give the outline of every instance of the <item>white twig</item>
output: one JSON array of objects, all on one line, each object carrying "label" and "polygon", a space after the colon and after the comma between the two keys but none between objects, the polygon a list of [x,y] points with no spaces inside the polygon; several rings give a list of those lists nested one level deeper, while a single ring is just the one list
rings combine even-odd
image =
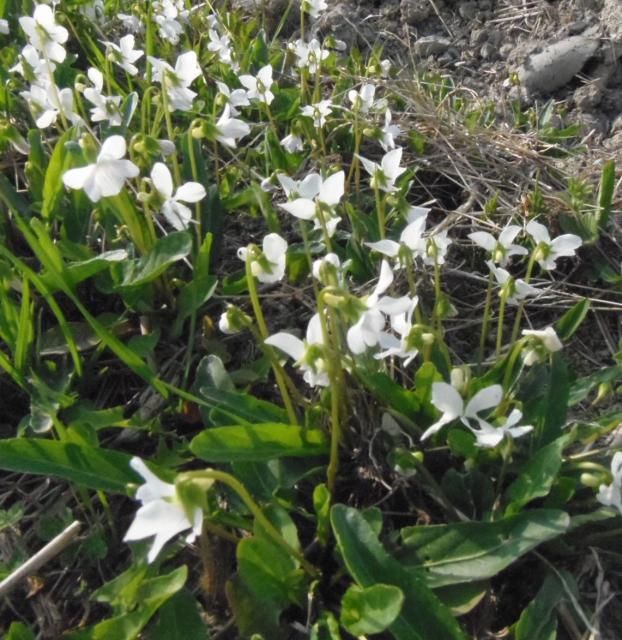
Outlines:
[{"label": "white twig", "polygon": [[77,535],[81,526],[81,522],[75,521],[62,532],[58,535],[0,583],[0,598],[6,595],[22,580],[35,572],[50,560],[64,550],[74,539]]}]

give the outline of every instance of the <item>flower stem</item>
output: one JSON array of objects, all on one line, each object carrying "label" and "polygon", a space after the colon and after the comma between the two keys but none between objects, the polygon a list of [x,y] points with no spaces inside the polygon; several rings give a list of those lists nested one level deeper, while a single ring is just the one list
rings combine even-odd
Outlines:
[{"label": "flower stem", "polygon": [[479,369],[484,358],[485,347],[488,336],[490,324],[490,315],[492,299],[493,281],[493,274],[491,271],[489,275],[486,296],[481,330],[479,348],[477,363]]},{"label": "flower stem", "polygon": [[385,217],[384,202],[381,196],[379,187],[374,185],[374,190],[376,205],[377,219],[380,239],[385,239]]},{"label": "flower stem", "polygon": [[[516,315],[511,336],[511,343],[514,343],[517,339],[520,328],[521,320],[525,305],[525,301],[523,299],[519,304]],[[537,254],[534,252],[529,261],[526,274],[524,281],[527,284],[529,284],[535,262],[534,256]]]},{"label": "flower stem", "polygon": [[260,507],[247,490],[242,483],[230,474],[225,472],[213,469],[209,469],[201,471],[193,472],[188,473],[197,478],[204,478],[220,482],[230,487],[239,497],[254,517],[257,522],[277,545],[283,548],[293,557],[300,562],[301,567],[311,576],[315,577],[318,576],[318,571],[312,564],[307,561],[302,552],[292,547],[264,514]]},{"label": "flower stem", "polygon": [[[261,338],[265,341],[269,336],[268,330],[259,299],[255,282],[255,278],[251,271],[252,254],[252,250],[250,247],[246,261],[246,277],[249,294],[254,313]],[[273,364],[273,369],[275,377],[291,425],[298,425],[298,419],[292,403],[286,383],[283,377],[283,373],[281,369]]]},{"label": "flower stem", "polygon": [[[167,79],[165,74],[163,73],[161,82],[162,88],[161,95],[162,99],[162,103],[168,138],[174,144],[175,138],[171,114],[169,107],[167,89]],[[171,154],[175,179],[177,184],[181,184],[181,173],[177,157],[177,151],[176,150]]]},{"label": "flower stem", "polygon": [[507,294],[504,288],[502,288],[500,296],[500,304],[497,329],[496,345],[495,354],[498,359],[501,351],[503,335],[503,330],[505,309],[507,298]]}]

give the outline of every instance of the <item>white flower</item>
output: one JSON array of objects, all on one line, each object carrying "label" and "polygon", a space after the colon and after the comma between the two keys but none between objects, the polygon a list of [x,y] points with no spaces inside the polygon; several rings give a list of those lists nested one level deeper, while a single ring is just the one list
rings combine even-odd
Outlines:
[{"label": "white flower", "polygon": [[236,140],[250,134],[250,128],[248,124],[240,119],[231,118],[231,109],[228,103],[224,109],[222,114],[216,124],[217,134],[215,139],[224,145],[232,148],[236,148]]},{"label": "white flower", "polygon": [[216,81],[216,84],[220,93],[227,99],[227,103],[230,107],[230,115],[234,117],[240,114],[237,107],[250,105],[247,95],[247,92],[243,89],[236,89],[232,90],[224,83],[220,81]]},{"label": "white flower", "polygon": [[513,409],[507,419],[502,425],[496,426],[491,425],[483,420],[479,420],[479,426],[475,428],[468,426],[476,438],[476,446],[487,448],[494,448],[503,440],[506,435],[513,439],[523,436],[532,431],[533,425],[515,426],[522,418],[522,412],[517,409]]},{"label": "white flower", "polygon": [[465,406],[464,402],[459,392],[452,386],[444,382],[435,382],[432,386],[432,404],[443,413],[441,418],[429,427],[421,436],[421,441],[426,439],[437,432],[445,425],[457,419],[461,420],[465,426],[470,427],[470,421],[474,420],[478,422],[480,429],[495,428],[478,416],[479,412],[498,406],[503,396],[503,390],[501,385],[493,385],[480,390],[475,395]]},{"label": "white flower", "polygon": [[393,282],[393,273],[387,261],[383,260],[381,266],[381,270],[378,282],[372,293],[362,302],[365,309],[355,324],[347,330],[347,343],[350,350],[357,355],[365,352],[367,348],[375,346],[380,343],[384,333],[386,318],[406,312],[413,302],[408,296],[397,298],[382,295]]},{"label": "white flower", "polygon": [[[340,171],[323,180],[318,173],[312,173],[299,183],[294,182],[286,176],[279,174],[278,178],[283,186],[288,185],[293,188],[285,191],[290,195],[295,193],[298,197],[292,201],[280,204],[279,206],[298,218],[306,220],[314,220],[315,228],[320,228],[324,225],[329,236],[333,236],[340,219],[334,212],[334,207],[338,204],[344,193],[345,183],[345,176],[344,171]],[[323,223],[320,219],[321,215]]]},{"label": "white flower", "polygon": [[131,33],[121,38],[118,45],[109,41],[102,42],[108,49],[108,59],[119,65],[123,69],[131,76],[138,74],[138,69],[133,63],[145,54],[142,50],[134,49],[135,39]]},{"label": "white flower", "polygon": [[529,296],[539,294],[538,290],[525,282],[521,279],[516,279],[506,270],[497,266],[491,261],[487,261],[486,264],[495,278],[501,289],[500,295],[505,295],[508,304],[515,305]]},{"label": "white flower", "polygon": [[331,273],[338,277],[341,269],[341,263],[337,254],[333,253],[328,253],[323,257],[314,261],[312,265],[312,273],[313,277],[320,281],[323,285],[328,286],[331,282],[332,277]]},{"label": "white flower", "polygon": [[126,179],[138,176],[139,170],[135,164],[124,158],[126,151],[126,142],[122,136],[115,135],[106,139],[103,143],[95,163],[84,167],[72,169],[64,173],[62,179],[66,187],[73,189],[83,189],[92,202],[98,202],[102,197],[116,196],[122,189]]},{"label": "white flower", "polygon": [[612,483],[608,485],[601,485],[596,497],[599,502],[606,506],[612,506],[618,509],[622,514],[622,452],[616,452],[613,457],[611,463]]},{"label": "white flower", "polygon": [[209,29],[208,33],[209,37],[208,50],[211,52],[216,53],[220,62],[224,64],[231,65],[233,61],[232,60],[231,42],[230,38],[227,34],[221,35],[214,29]]},{"label": "white flower", "polygon": [[53,72],[57,66],[52,62],[48,62],[43,58],[39,58],[39,52],[31,45],[27,45],[21,50],[19,62],[10,69],[11,72],[17,72],[25,79],[33,83],[43,86],[49,85],[53,80]]},{"label": "white flower", "polygon": [[242,248],[238,249],[238,258],[246,262],[250,257],[251,263],[250,267],[252,275],[257,278],[260,282],[267,283],[274,283],[279,281],[285,276],[286,260],[286,254],[289,243],[276,233],[272,233],[265,236],[262,245],[263,251],[259,256],[254,253],[249,253],[249,248]]},{"label": "white flower", "polygon": [[75,124],[82,121],[79,115],[74,112],[74,103],[72,90],[68,88],[60,89],[52,83],[44,86],[36,84],[31,85],[30,90],[19,93],[28,103],[38,128],[44,129],[50,126],[56,122],[60,114],[68,120]]},{"label": "white flower", "polygon": [[375,85],[368,83],[363,85],[359,91],[353,89],[348,92],[348,98],[352,104],[354,111],[365,114],[369,112],[370,109],[373,105],[375,93]]},{"label": "white flower", "polygon": [[400,242],[388,239],[384,239],[376,242],[364,243],[373,250],[392,258],[400,258],[400,250],[403,248],[409,251],[413,257],[419,257],[423,259],[427,256],[426,248],[427,242],[423,236],[425,229],[429,209],[422,207],[412,207],[408,216],[409,222],[400,235]]},{"label": "white flower", "polygon": [[371,177],[371,186],[390,193],[397,191],[395,184],[396,179],[407,169],[399,166],[401,161],[402,153],[402,148],[396,148],[386,153],[382,159],[380,165],[360,156],[357,156],[361,161],[365,169]]},{"label": "white flower", "polygon": [[299,38],[294,44],[290,44],[290,49],[294,52],[297,57],[297,66],[300,68],[308,68],[310,73],[315,74],[321,66],[321,62],[329,56],[329,51],[322,48],[318,40],[314,38],[308,44]]},{"label": "white flower", "polygon": [[388,108],[385,112],[385,121],[384,125],[381,129],[381,135],[380,144],[385,152],[396,148],[395,138],[401,135],[401,128],[397,125],[391,125],[392,117],[391,111]]},{"label": "white flower", "polygon": [[289,153],[293,153],[303,151],[304,147],[302,139],[298,136],[293,134],[289,134],[280,141],[280,145]]},{"label": "white flower", "polygon": [[535,221],[530,221],[526,227],[526,231],[530,234],[537,245],[534,254],[541,268],[545,270],[551,270],[555,269],[555,261],[560,257],[569,257],[574,256],[577,249],[582,245],[582,241],[579,236],[572,234],[564,234],[551,240],[548,230],[545,226]]},{"label": "white flower", "polygon": [[36,6],[32,17],[24,16],[19,18],[19,24],[28,37],[30,44],[36,49],[44,54],[47,59],[61,63],[65,60],[66,54],[66,50],[62,45],[68,40],[68,33],[67,29],[56,24],[54,14],[51,8],[46,5],[40,4]]},{"label": "white flower", "polygon": [[312,18],[318,18],[321,12],[322,12],[328,8],[326,0],[302,0],[301,11],[308,13]]},{"label": "white flower", "polygon": [[402,358],[404,366],[408,366],[417,355],[422,347],[433,343],[435,335],[422,325],[413,325],[412,316],[418,304],[418,297],[416,296],[410,300],[410,307],[403,313],[397,314],[391,317],[391,328],[399,334],[399,338],[387,333],[381,334],[379,342],[384,351],[374,355],[376,359],[395,356]]},{"label": "white flower", "polygon": [[101,92],[103,88],[104,79],[103,74],[97,69],[92,67],[88,70],[87,74],[94,87],[85,88],[83,93],[84,97],[95,106],[90,111],[92,121],[97,122],[108,121],[111,126],[117,126],[122,124],[122,116],[120,111],[121,97],[117,96],[104,97]]},{"label": "white flower", "polygon": [[5,19],[0,19],[0,34],[4,35],[8,35],[10,33],[9,24],[7,20]]},{"label": "white flower", "polygon": [[498,240],[490,233],[482,231],[469,234],[468,237],[476,244],[489,252],[493,261],[502,267],[506,266],[510,257],[514,255],[527,255],[528,251],[526,248],[512,243],[522,228],[517,225],[509,225],[500,232]]},{"label": "white flower", "polygon": [[249,75],[243,75],[239,77],[240,83],[247,89],[247,96],[250,101],[255,100],[270,105],[274,98],[274,94],[270,90],[273,83],[273,73],[272,66],[269,64],[260,69],[256,77]]},{"label": "white flower", "polygon": [[140,18],[136,16],[122,13],[118,13],[116,17],[122,22],[124,28],[132,33],[139,33],[144,31],[144,27],[143,23]]},{"label": "white flower", "polygon": [[326,117],[332,113],[332,101],[329,99],[319,101],[321,102],[305,106],[300,110],[303,116],[311,117],[313,119],[313,123],[316,128],[322,128],[326,122]]},{"label": "white flower", "polygon": [[188,112],[192,107],[192,103],[197,94],[188,88],[197,77],[201,75],[201,69],[198,63],[197,56],[193,50],[178,56],[174,70],[166,61],[149,56],[149,60],[153,66],[153,80],[160,83],[167,94],[169,111],[179,110]]},{"label": "white flower", "polygon": [[523,330],[521,335],[526,336],[528,349],[523,356],[523,361],[526,366],[530,366],[547,358],[549,354],[561,350],[563,346],[553,327],[549,326],[542,330]]},{"label": "white flower", "polygon": [[280,332],[269,337],[265,340],[265,344],[276,347],[294,359],[296,365],[304,372],[303,379],[311,386],[328,386],[330,383],[328,375],[326,362],[323,356],[323,338],[320,315],[316,313],[311,319],[308,325],[304,341],[286,332]]},{"label": "white flower", "polygon": [[147,557],[149,563],[153,562],[166,543],[176,535],[188,529],[193,529],[186,538],[186,542],[191,543],[201,532],[203,514],[201,508],[195,507],[189,515],[178,497],[175,485],[164,482],[149,470],[141,458],[133,457],[130,463],[131,467],[145,479],[145,483],[138,488],[136,498],[143,504],[136,512],[134,520],[123,538],[124,542],[139,540],[154,536],[153,543]]},{"label": "white flower", "polygon": [[182,25],[178,22],[177,17],[186,17],[186,12],[182,5],[178,7],[177,3],[170,0],[161,0],[152,3],[155,14],[154,19],[159,28],[160,36],[175,46],[179,42],[179,38],[183,30]]},{"label": "white flower", "polygon": [[187,229],[192,217],[192,212],[184,203],[197,203],[206,196],[206,189],[198,182],[189,182],[182,185],[173,193],[173,182],[171,174],[168,168],[165,164],[158,162],[153,167],[150,174],[152,185],[162,200],[161,211],[168,223],[177,230]]}]

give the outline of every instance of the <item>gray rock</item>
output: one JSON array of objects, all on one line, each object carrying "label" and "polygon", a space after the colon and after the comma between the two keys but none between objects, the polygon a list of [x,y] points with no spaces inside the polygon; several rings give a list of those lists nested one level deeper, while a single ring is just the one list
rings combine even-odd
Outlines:
[{"label": "gray rock", "polygon": [[518,76],[523,87],[532,92],[550,93],[567,84],[582,69],[589,58],[593,56],[599,45],[598,40],[577,36],[571,36],[560,41],[549,45],[538,53],[532,54],[518,70]]},{"label": "gray rock", "polygon": [[401,0],[400,7],[403,21],[408,24],[413,25],[423,21],[432,15],[434,10],[432,4],[429,0]]},{"label": "gray rock", "polygon": [[420,57],[438,56],[445,52],[451,45],[451,41],[447,38],[439,36],[427,36],[418,39],[414,44],[413,47],[415,54]]},{"label": "gray rock", "polygon": [[480,55],[482,59],[487,60],[495,60],[498,56],[498,49],[491,41],[484,43],[480,50]]},{"label": "gray rock", "polygon": [[603,7],[600,16],[600,23],[605,26],[611,38],[615,41],[622,42],[622,3],[618,0],[604,0]]},{"label": "gray rock", "polygon": [[477,46],[482,44],[487,41],[488,37],[488,31],[483,28],[476,28],[471,31],[470,38],[470,42],[471,46]]},{"label": "gray rock", "polygon": [[465,20],[472,20],[476,15],[478,10],[478,6],[473,2],[466,1],[468,2],[462,2],[458,7],[458,12],[460,16]]},{"label": "gray rock", "polygon": [[581,111],[591,111],[601,103],[604,93],[604,83],[600,80],[596,80],[582,86],[575,90],[573,97],[577,108]]}]

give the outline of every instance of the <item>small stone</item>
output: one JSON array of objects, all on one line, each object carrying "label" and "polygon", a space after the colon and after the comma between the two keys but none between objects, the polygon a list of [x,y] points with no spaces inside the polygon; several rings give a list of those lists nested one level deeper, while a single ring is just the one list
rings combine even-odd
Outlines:
[{"label": "small stone", "polygon": [[471,31],[470,42],[471,46],[477,46],[483,44],[488,38],[488,31],[483,28],[476,28]]},{"label": "small stone", "polygon": [[541,52],[531,55],[518,70],[518,76],[523,87],[530,91],[538,91],[545,94],[552,92],[568,83],[583,67],[589,58],[593,56],[598,47],[598,41],[580,36],[571,36],[560,41],[546,46]]},{"label": "small stone", "polygon": [[605,26],[612,40],[619,42],[622,42],[622,3],[618,0],[604,0],[603,6],[600,16],[600,23]]},{"label": "small stone", "polygon": [[400,7],[403,21],[410,25],[414,25],[427,19],[432,14],[433,10],[432,3],[428,0],[401,0]]},{"label": "small stone", "polygon": [[472,20],[475,16],[478,10],[477,6],[474,2],[470,2],[462,2],[458,7],[458,14],[465,20]]},{"label": "small stone", "polygon": [[498,56],[498,49],[494,44],[490,42],[486,42],[480,49],[480,55],[482,59],[487,60],[495,60]]},{"label": "small stone", "polygon": [[427,36],[418,39],[415,43],[413,48],[416,55],[423,58],[431,56],[438,56],[445,52],[451,46],[451,41],[447,38],[439,36]]},{"label": "small stone", "polygon": [[574,100],[577,107],[580,111],[590,111],[600,104],[604,93],[604,87],[602,81],[596,80],[582,86],[575,90],[574,95]]}]

